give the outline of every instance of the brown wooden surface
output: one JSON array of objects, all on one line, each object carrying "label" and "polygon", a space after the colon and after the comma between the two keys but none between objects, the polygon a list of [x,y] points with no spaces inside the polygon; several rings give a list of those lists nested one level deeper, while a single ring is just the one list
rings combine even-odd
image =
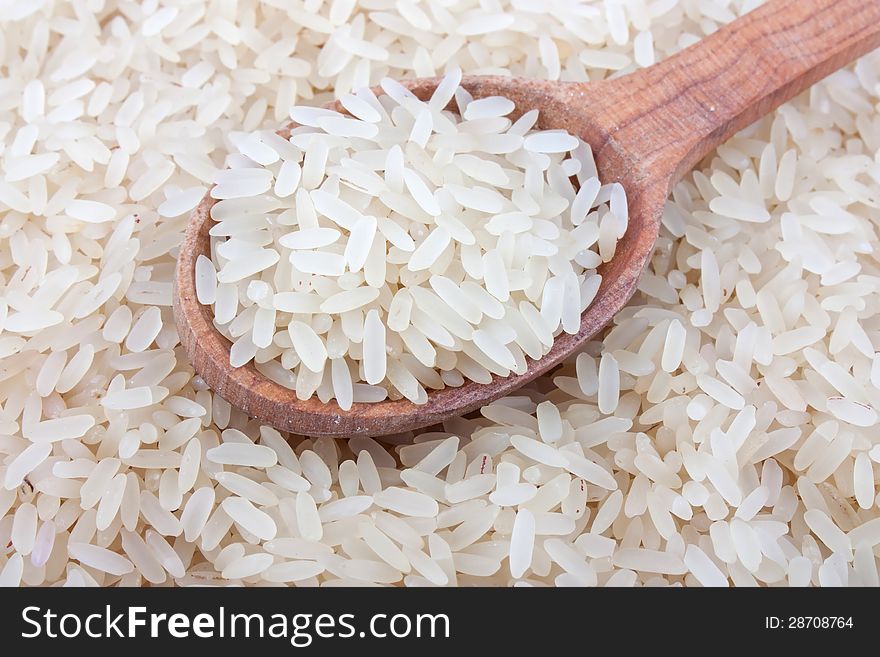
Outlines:
[{"label": "brown wooden surface", "polygon": [[[593,146],[602,182],[620,181],[627,191],[630,213],[629,229],[618,245],[615,258],[599,269],[604,278],[593,304],[584,313],[577,335],[559,334],[548,354],[538,361],[528,360],[528,371],[483,385],[470,382],[461,387],[429,392],[427,404],[417,406],[405,400],[356,405],[344,412],[333,402],[324,405],[316,397],[301,402],[295,393],[263,377],[251,364],[233,370],[229,365],[229,342],[213,327],[211,308],[199,305],[195,293],[194,266],[198,254],[209,255],[210,208],[215,201],[207,195],[194,212],[181,247],[175,279],[174,312],[181,341],[196,371],[217,394],[252,416],[279,429],[305,435],[355,436],[397,433],[435,424],[450,416],[464,414],[513,391],[559,363],[607,324],[631,297],[657,237],[662,210],[671,186],[717,145],[823,77],[880,45],[880,0],[773,0],[682,52],[654,66],[621,78],[588,84],[562,83],[494,77],[465,77],[462,84],[476,97],[501,94],[516,102],[517,114],[537,107],[541,113],[539,128],[562,128],[581,136]],[[437,79],[406,82],[419,97],[427,98],[436,86]]]}]

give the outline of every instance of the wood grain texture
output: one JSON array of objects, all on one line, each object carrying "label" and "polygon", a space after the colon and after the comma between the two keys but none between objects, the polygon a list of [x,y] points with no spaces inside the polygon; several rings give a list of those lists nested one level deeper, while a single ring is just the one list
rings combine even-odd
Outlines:
[{"label": "wood grain texture", "polygon": [[[559,334],[548,354],[538,361],[529,360],[526,374],[496,377],[487,385],[470,382],[460,387],[428,392],[428,403],[419,406],[405,400],[355,405],[343,412],[335,402],[324,404],[317,399],[297,400],[295,393],[263,377],[251,364],[234,369],[229,366],[229,342],[213,326],[211,308],[199,305],[195,293],[194,265],[199,254],[210,255],[210,209],[215,202],[208,194],[194,211],[180,250],[175,277],[174,313],[183,346],[194,368],[217,394],[248,414],[279,429],[303,435],[354,436],[398,433],[435,424],[450,416],[464,414],[515,390],[556,365],[604,327],[631,297],[657,238],[662,210],[671,186],[717,145],[823,77],[880,45],[880,0],[773,0],[686,50],[650,68],[617,79],[588,84],[562,83],[495,77],[465,77],[462,83],[475,97],[502,95],[514,100],[517,114],[532,109],[540,109],[539,128],[562,128],[585,139],[593,147],[602,182],[619,181],[627,191],[630,213],[629,229],[618,245],[615,257],[599,269],[604,279],[593,303],[583,314],[577,335]],[[437,78],[404,82],[419,98],[428,98],[437,85]]]}]

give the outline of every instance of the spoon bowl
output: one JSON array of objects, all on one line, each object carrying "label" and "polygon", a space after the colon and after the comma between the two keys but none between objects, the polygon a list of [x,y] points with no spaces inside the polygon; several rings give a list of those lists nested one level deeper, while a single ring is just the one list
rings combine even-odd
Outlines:
[{"label": "spoon bowl", "polygon": [[[405,399],[355,404],[345,412],[334,401],[300,400],[293,391],[263,376],[251,363],[234,369],[229,365],[230,342],[214,327],[212,308],[199,304],[195,291],[195,264],[199,255],[210,256],[211,208],[216,201],[207,193],[191,216],[177,262],[173,307],[181,342],[196,372],[226,401],[265,424],[300,435],[344,437],[393,434],[436,424],[451,416],[463,415],[513,391],[556,366],[607,325],[635,292],[639,277],[652,254],[666,200],[672,186],[701,159],[731,135],[757,120],[818,80],[880,44],[880,0],[773,0],[663,62],[621,78],[588,83],[556,82],[489,76],[465,76],[460,85],[475,97],[504,96],[515,102],[514,118],[531,109],[539,110],[538,129],[563,129],[584,139],[592,148],[602,183],[621,182],[628,198],[629,223],[612,259],[598,268],[603,280],[592,303],[582,314],[578,333],[557,335],[549,352],[537,361],[526,357],[527,370],[520,375],[495,376],[485,385],[466,380],[463,386],[428,392],[428,402],[417,405]],[[401,82],[422,101],[429,98],[441,79],[433,78]],[[287,137],[293,124],[278,132]],[[330,108],[345,111],[337,102]]]}]

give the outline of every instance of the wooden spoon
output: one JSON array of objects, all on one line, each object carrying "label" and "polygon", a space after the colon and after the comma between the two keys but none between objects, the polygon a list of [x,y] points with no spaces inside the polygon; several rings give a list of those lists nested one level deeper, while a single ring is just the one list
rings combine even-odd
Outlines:
[{"label": "wooden spoon", "polygon": [[[772,0],[692,46],[651,67],[620,78],[590,83],[567,83],[499,77],[465,77],[461,84],[475,97],[502,95],[514,101],[517,115],[534,108],[540,110],[539,129],[563,129],[580,136],[592,146],[602,182],[620,181],[626,190],[630,214],[628,231],[618,244],[615,257],[599,269],[604,279],[592,305],[583,313],[578,334],[559,334],[548,354],[537,361],[529,359],[526,373],[494,378],[490,384],[466,383],[461,387],[429,392],[427,403],[418,406],[406,400],[355,404],[348,412],[316,398],[298,401],[294,392],[267,379],[250,364],[234,369],[229,366],[230,343],[212,326],[212,308],[198,304],[195,292],[194,264],[199,254],[210,255],[210,210],[215,201],[207,194],[192,215],[177,262],[173,311],[183,347],[196,371],[215,392],[250,416],[284,431],[313,436],[385,435],[420,428],[468,412],[513,391],[558,364],[606,325],[631,297],[655,244],[664,205],[672,185],[722,142],[822,78],[880,45],[880,0]],[[416,79],[403,83],[421,99],[429,98],[440,79]]]}]

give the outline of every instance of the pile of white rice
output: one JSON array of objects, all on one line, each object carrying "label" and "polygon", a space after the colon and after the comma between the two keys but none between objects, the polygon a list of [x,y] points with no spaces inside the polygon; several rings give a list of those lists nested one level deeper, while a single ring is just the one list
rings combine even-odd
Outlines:
[{"label": "pile of white rice", "polygon": [[229,365],[236,368],[253,361],[257,370],[305,400],[316,394],[324,402],[333,398],[344,411],[355,403],[405,398],[419,405],[428,401],[427,389],[462,386],[466,378],[479,383],[528,371],[526,356],[538,360],[550,350],[556,334],[579,332],[581,313],[592,303],[602,279],[595,268],[611,259],[628,223],[626,194],[620,183],[600,184],[590,146],[561,130],[535,130],[540,112],[531,109],[512,121],[513,101],[497,96],[475,99],[460,85],[461,71],[456,69],[445,76],[425,103],[394,80],[384,79],[380,96],[365,87],[339,99],[348,115],[329,109],[297,106],[289,112],[298,125],[287,136],[264,130],[235,139],[237,148],[211,189],[211,251],[195,260],[196,295],[201,303],[213,306],[214,324],[230,340]]},{"label": "pile of white rice", "polygon": [[624,73],[681,49],[757,4],[737,0],[461,1],[356,0],[197,3],[9,0],[0,16],[0,272],[3,298],[0,311],[0,582],[4,585],[368,584],[443,585],[878,585],[880,408],[880,271],[875,224],[880,218],[879,54],[837,73],[732,140],[674,190],[655,255],[634,300],[604,335],[562,368],[474,416],[416,436],[340,441],[282,436],[235,411],[194,376],[178,342],[170,312],[173,259],[188,217],[243,132],[279,127],[293,104],[316,104],[387,77],[439,75],[448,70],[578,80]]}]

